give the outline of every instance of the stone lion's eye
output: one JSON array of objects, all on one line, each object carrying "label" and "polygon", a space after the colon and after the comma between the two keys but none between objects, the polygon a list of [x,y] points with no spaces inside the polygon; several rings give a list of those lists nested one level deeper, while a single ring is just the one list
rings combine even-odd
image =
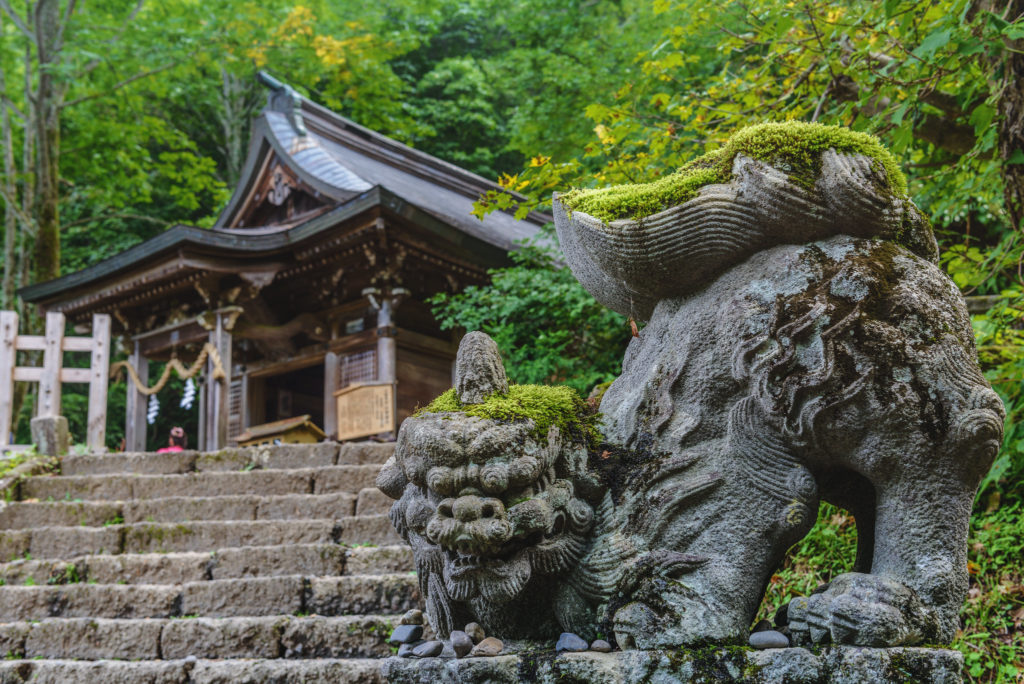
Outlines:
[{"label": "stone lion's eye", "polygon": [[430,470],[427,475],[427,484],[429,488],[443,495],[448,495],[453,493],[454,483],[454,476],[450,468],[442,467],[435,467]]},{"label": "stone lion's eye", "polygon": [[503,465],[495,465],[491,466],[487,466],[481,471],[479,479],[482,487],[486,492],[494,494],[500,493],[506,490],[508,486],[508,469]]}]

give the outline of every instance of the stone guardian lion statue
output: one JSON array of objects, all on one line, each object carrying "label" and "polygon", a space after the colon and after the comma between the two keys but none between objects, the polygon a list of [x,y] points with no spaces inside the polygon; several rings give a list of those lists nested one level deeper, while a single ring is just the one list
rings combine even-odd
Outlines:
[{"label": "stone guardian lion statue", "polygon": [[844,507],[856,517],[858,545],[855,568],[787,606],[788,626],[794,643],[891,646],[950,642],[967,586],[966,549],[969,516],[976,489],[1000,447],[1005,409],[978,368],[970,320],[959,291],[937,266],[937,249],[929,224],[905,194],[905,182],[890,155],[870,136],[812,124],[768,124],[739,131],[724,147],[652,185],[567,193],[553,202],[559,240],[572,273],[602,304],[647,324],[627,348],[622,373],[601,398],[599,427],[583,403],[552,394],[566,389],[509,386],[493,341],[478,332],[465,337],[458,356],[455,388],[402,425],[395,454],[377,482],[396,502],[390,514],[397,529],[412,546],[431,624],[443,636],[473,619],[501,638],[553,638],[561,631],[613,635],[621,648],[652,648],[709,643],[744,643],[767,584],[788,549],[810,530],[822,500]]}]

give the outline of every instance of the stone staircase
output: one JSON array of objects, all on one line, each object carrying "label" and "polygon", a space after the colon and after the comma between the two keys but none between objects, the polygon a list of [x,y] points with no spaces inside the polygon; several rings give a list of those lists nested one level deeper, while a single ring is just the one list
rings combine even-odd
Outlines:
[{"label": "stone staircase", "polygon": [[0,512],[0,628],[0,682],[198,683],[291,682],[379,683],[378,658],[391,654],[386,639],[401,613],[420,604],[410,550],[404,546],[385,515],[391,502],[374,487],[375,474],[393,451],[393,444],[353,443],[230,449],[214,453],[118,454],[64,457],[60,473],[27,478]]}]

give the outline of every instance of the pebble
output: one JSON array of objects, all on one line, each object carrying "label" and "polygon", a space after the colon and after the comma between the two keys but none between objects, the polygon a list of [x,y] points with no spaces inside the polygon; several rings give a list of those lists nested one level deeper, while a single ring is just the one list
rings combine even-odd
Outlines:
[{"label": "pebble", "polygon": [[474,644],[480,643],[486,636],[482,627],[477,622],[471,622],[466,625],[464,631],[472,640]]},{"label": "pebble", "polygon": [[453,650],[457,658],[463,658],[472,650],[474,645],[472,640],[466,632],[458,630],[454,630],[450,635]]},{"label": "pebble", "polygon": [[413,649],[412,654],[414,656],[422,658],[433,657],[440,655],[443,650],[444,646],[443,642],[439,641],[427,641],[422,643]]},{"label": "pebble", "polygon": [[560,635],[555,648],[556,652],[570,651],[571,652],[579,652],[588,650],[588,646],[587,642],[577,635],[572,633],[565,632]]},{"label": "pebble", "polygon": [[785,635],[780,632],[772,630],[763,631],[752,633],[749,638],[749,643],[751,647],[758,649],[786,648],[790,645],[789,640]]},{"label": "pebble", "polygon": [[597,652],[606,653],[612,651],[612,647],[610,643],[604,640],[599,639],[592,642],[590,646],[590,650]]},{"label": "pebble", "polygon": [[402,644],[399,648],[398,652],[398,656],[403,658],[412,657],[414,649],[424,643],[423,641],[417,641],[415,642],[406,644]]},{"label": "pebble", "polygon": [[502,641],[493,637],[486,637],[475,646],[470,653],[470,657],[486,657],[497,656],[503,650],[504,646]]},{"label": "pebble", "polygon": [[423,634],[423,627],[419,625],[399,625],[392,633],[389,639],[390,644],[408,644],[420,640]]},{"label": "pebble", "polygon": [[422,611],[417,609],[410,609],[402,616],[399,622],[400,625],[423,625],[424,621]]}]

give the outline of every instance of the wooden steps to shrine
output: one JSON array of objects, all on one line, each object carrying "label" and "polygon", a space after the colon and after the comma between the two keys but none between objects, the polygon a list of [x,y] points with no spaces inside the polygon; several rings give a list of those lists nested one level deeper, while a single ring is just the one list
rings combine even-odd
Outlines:
[{"label": "wooden steps to shrine", "polygon": [[262,447],[207,453],[85,455],[64,457],[59,473],[26,478],[16,489],[14,499],[0,510],[0,682],[306,682],[373,683],[381,681],[376,659],[392,654],[386,640],[402,612],[421,605],[411,552],[395,533],[386,514],[391,502],[373,486],[381,465],[393,452],[393,443]]}]

